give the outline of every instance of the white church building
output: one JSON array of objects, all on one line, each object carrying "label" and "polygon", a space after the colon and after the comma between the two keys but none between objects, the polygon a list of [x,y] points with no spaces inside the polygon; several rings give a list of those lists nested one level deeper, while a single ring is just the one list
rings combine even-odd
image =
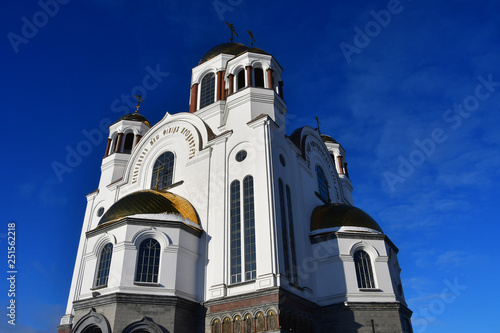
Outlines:
[{"label": "white church building", "polygon": [[374,219],[353,204],[353,187],[347,171],[346,152],[333,138],[307,126],[286,133],[287,112],[283,91],[282,68],[272,55],[260,49],[237,43],[224,43],[209,50],[192,70],[189,112],[165,115],[162,120],[152,126],[145,117],[136,112],[124,116],[109,127],[109,136],[97,190],[87,195],[87,203],[66,312],[58,327],[58,333],[140,333],[191,332],[195,333],[306,332],[412,332],[409,310],[404,299],[397,256],[398,250]]}]

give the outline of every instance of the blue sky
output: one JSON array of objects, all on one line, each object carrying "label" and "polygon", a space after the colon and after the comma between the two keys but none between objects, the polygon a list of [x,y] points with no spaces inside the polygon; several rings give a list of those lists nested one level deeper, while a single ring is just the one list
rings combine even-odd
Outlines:
[{"label": "blue sky", "polygon": [[[229,31],[224,22],[232,22],[240,36],[235,40],[249,45],[248,29],[254,33],[256,45],[274,55],[283,68],[284,92],[288,110],[287,133],[305,124],[315,126],[314,115],[321,119],[321,131],[335,137],[347,151],[349,173],[354,185],[354,203],[375,218],[400,251],[403,285],[409,308],[414,311],[413,322],[415,332],[493,332],[498,325],[497,282],[500,270],[491,264],[496,255],[498,191],[500,159],[499,152],[500,58],[498,2],[400,0],[396,1],[270,1],[228,0],[195,2],[175,1],[80,1],[40,2],[30,1],[3,3],[0,88],[4,121],[2,140],[3,207],[0,225],[0,253],[7,253],[7,223],[15,220],[17,243],[17,327],[8,326],[5,314],[0,317],[1,332],[54,332],[65,309],[86,202],[85,195],[97,189],[106,135],[100,130],[101,122],[118,119],[124,113],[134,110],[121,100],[141,90],[144,78],[151,70],[159,73],[156,87],[146,91],[141,112],[154,124],[167,112],[174,113],[188,110],[191,69],[209,48],[229,40]],[[0,289],[2,309],[8,305],[6,278],[2,278]],[[66,167],[55,173],[54,165]]]}]

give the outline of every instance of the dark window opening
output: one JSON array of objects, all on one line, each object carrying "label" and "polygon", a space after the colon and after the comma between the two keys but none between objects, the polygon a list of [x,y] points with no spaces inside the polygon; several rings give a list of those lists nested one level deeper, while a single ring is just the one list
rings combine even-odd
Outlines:
[{"label": "dark window opening", "polygon": [[131,153],[133,145],[134,139],[134,134],[132,133],[128,133],[125,138],[125,140],[123,152],[129,154]]},{"label": "dark window opening", "polygon": [[238,73],[237,78],[237,91],[240,90],[245,87],[245,72],[246,71],[242,70]]},{"label": "dark window opening", "polygon": [[260,68],[255,68],[254,72],[255,76],[255,87],[260,87],[264,88],[264,73],[262,69]]}]

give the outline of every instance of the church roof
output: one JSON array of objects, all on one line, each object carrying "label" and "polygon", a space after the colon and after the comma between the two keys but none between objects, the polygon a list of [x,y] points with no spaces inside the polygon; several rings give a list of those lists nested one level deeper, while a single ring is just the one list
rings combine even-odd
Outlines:
[{"label": "church roof", "polygon": [[339,143],[336,140],[331,137],[332,136],[322,134],[321,137],[323,141],[323,142],[327,143],[328,142],[335,143]]},{"label": "church roof", "polygon": [[106,225],[120,220],[127,217],[151,217],[156,220],[165,220],[165,217],[171,217],[169,220],[179,221],[180,219],[187,224],[198,229],[201,229],[197,214],[190,202],[182,197],[167,191],[155,190],[142,190],[130,194],[122,198],[112,205],[100,220],[98,226]]},{"label": "church roof", "polygon": [[130,113],[128,114],[127,114],[118,119],[115,123],[120,121],[123,120],[136,121],[141,122],[145,124],[149,127],[151,127],[151,125],[147,119],[142,115],[138,113]]},{"label": "church roof", "polygon": [[199,65],[221,54],[228,54],[236,56],[246,52],[250,52],[264,54],[269,54],[261,49],[253,47],[249,47],[243,44],[231,42],[232,43],[226,43],[220,44],[214,47],[207,52],[200,60]]},{"label": "church roof", "polygon": [[337,203],[329,204],[316,207],[313,211],[311,217],[310,232],[319,232],[320,230],[347,227],[356,227],[373,229],[381,233],[383,233],[382,229],[374,219],[361,209],[350,205]]}]

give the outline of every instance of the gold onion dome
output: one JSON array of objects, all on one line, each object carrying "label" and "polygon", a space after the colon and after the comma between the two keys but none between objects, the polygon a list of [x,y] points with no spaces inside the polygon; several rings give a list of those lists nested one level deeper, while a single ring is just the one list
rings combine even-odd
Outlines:
[{"label": "gold onion dome", "polygon": [[197,214],[191,203],[182,197],[166,191],[156,190],[142,190],[130,194],[122,198],[112,205],[100,220],[98,226],[101,226],[112,223],[127,217],[133,217],[134,215],[153,214],[170,214],[177,215],[186,220],[190,221],[201,229]]},{"label": "gold onion dome", "polygon": [[121,117],[117,122],[118,122],[122,120],[136,121],[141,122],[145,124],[149,127],[151,127],[151,125],[147,119],[142,115],[138,113],[130,113]]},{"label": "gold onion dome", "polygon": [[338,143],[335,139],[334,140],[331,136],[322,134],[321,137],[324,143],[330,142],[333,143]]},{"label": "gold onion dome", "polygon": [[199,65],[221,54],[228,54],[236,56],[246,52],[250,52],[262,54],[268,54],[268,53],[258,48],[253,47],[249,47],[243,44],[239,43],[229,42],[231,43],[226,43],[220,44],[214,47],[207,52],[200,60]]},{"label": "gold onion dome", "polygon": [[312,232],[319,231],[323,229],[328,229],[344,227],[357,227],[373,229],[381,233],[383,233],[382,229],[374,219],[361,209],[350,205],[335,203],[333,204],[328,204],[316,207],[313,211],[311,217],[310,231]]}]

